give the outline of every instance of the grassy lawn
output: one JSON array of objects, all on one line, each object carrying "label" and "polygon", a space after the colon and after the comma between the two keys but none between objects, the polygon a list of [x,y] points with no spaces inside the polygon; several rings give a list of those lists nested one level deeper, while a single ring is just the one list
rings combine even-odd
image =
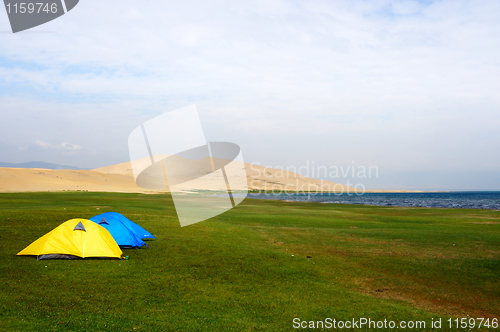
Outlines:
[{"label": "grassy lawn", "polygon": [[[117,194],[113,193],[65,192],[59,193],[0,194],[0,331],[293,331],[292,319],[323,320],[328,317],[340,320],[364,319],[401,321],[424,320],[429,331],[431,320],[443,319],[442,331],[448,330],[446,320],[451,317],[481,317],[498,318],[500,314],[500,212],[487,210],[408,208],[285,202],[247,199],[236,208],[210,220],[180,228],[170,195]],[[37,261],[35,257],[14,255],[32,242],[68,219],[87,218],[106,211],[120,212],[155,235],[157,240],[148,242],[149,248],[123,250],[130,260],[71,260]]]}]

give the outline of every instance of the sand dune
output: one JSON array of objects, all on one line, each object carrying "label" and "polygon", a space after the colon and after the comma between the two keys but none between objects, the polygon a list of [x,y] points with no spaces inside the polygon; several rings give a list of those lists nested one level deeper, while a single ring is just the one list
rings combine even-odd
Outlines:
[{"label": "sand dune", "polygon": [[[249,164],[245,164],[248,187],[250,190],[301,191],[348,191],[353,192],[354,189],[334,182],[308,178],[296,173]],[[129,162],[119,164],[95,169],[92,171],[108,174],[133,177],[132,164]],[[207,189],[205,188],[197,188],[200,189]]]},{"label": "sand dune", "polygon": [[[154,190],[141,188],[135,184],[131,163],[126,162],[120,164],[89,170],[58,170],[11,168],[0,168],[0,192],[24,192],[47,191],[88,191],[111,192],[146,193],[161,192],[167,190]],[[252,190],[297,191],[347,191],[354,192],[352,188],[329,181],[323,181],[304,177],[296,173],[262,167],[245,163],[248,187]],[[193,189],[208,189],[202,187]]]},{"label": "sand dune", "polygon": [[9,168],[0,168],[0,192],[27,192],[50,191],[63,191],[67,190],[74,191],[89,191],[112,192],[145,192],[142,188],[136,186],[133,177],[115,174],[108,174],[84,170],[59,170],[37,169]]}]

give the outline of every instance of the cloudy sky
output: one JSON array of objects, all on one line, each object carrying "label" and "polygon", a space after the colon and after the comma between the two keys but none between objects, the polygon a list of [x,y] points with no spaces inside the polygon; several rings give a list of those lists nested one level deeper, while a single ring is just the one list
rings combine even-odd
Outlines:
[{"label": "cloudy sky", "polygon": [[[69,13],[51,22],[21,33],[12,34],[5,9],[0,8],[0,162],[42,161],[92,168],[128,161],[127,139],[131,131],[145,121],[165,112],[193,104],[197,106],[208,141],[229,141],[240,145],[246,162],[276,167],[313,165],[330,167],[375,166],[380,170],[377,178],[353,180],[372,188],[471,190],[500,190],[500,1],[223,1],[83,0]],[[348,179],[330,179],[344,184]]]}]

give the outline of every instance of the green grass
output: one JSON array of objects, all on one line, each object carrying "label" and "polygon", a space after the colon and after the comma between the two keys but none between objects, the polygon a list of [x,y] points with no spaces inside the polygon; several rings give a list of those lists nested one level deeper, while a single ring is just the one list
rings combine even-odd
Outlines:
[{"label": "green grass", "polygon": [[[210,220],[180,228],[170,195],[117,194],[111,193],[65,192],[58,193],[0,194],[0,331],[282,331],[293,330],[292,319],[298,317],[303,320],[322,320],[328,317],[343,320],[366,318],[397,321],[425,320],[429,331],[431,319],[443,318],[443,331],[447,330],[444,323],[449,317],[500,317],[500,212],[485,210],[406,208],[285,202],[247,199],[236,208]],[[130,260],[37,261],[34,257],[15,255],[35,240],[68,219],[87,218],[106,211],[117,211],[135,221],[157,237],[146,249],[124,251]]]}]

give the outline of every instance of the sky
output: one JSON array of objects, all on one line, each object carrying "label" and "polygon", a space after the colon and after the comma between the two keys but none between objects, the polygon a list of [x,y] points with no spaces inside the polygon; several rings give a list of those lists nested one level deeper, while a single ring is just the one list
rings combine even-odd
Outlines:
[{"label": "sky", "polygon": [[193,104],[197,107],[207,141],[227,141],[240,145],[245,162],[264,166],[302,169],[303,173],[320,166],[345,170],[349,167],[377,167],[378,173],[367,179],[358,176],[322,177],[340,183],[361,183],[368,189],[475,190],[500,190],[500,37],[500,1],[234,1],[82,0],[72,11],[52,21],[24,32],[12,34],[4,7],[0,12],[0,162],[41,161],[92,168],[129,161],[127,136],[142,123],[163,113]]}]

